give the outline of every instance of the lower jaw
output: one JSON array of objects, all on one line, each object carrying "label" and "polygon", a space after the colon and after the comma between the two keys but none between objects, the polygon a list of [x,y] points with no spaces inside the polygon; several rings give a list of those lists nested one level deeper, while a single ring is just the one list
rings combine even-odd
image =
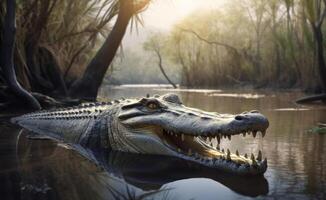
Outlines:
[{"label": "lower jaw", "polygon": [[249,176],[256,175],[262,175],[266,172],[267,168],[267,162],[265,161],[260,162],[255,165],[244,164],[240,164],[233,162],[233,161],[221,158],[205,158],[200,156],[196,157],[189,156],[181,154],[177,154],[177,157],[181,158],[188,161],[194,162],[200,164],[200,166],[203,166],[215,169],[219,171],[234,174],[246,176],[249,175]]},{"label": "lower jaw", "polygon": [[[247,162],[232,160],[231,157],[235,159],[240,158],[234,154],[229,155],[223,151],[212,150],[210,153],[210,147],[202,147],[199,151],[191,153],[185,153],[185,149],[189,149],[184,146],[175,146],[175,148],[171,149],[176,157],[181,158],[185,160],[200,164],[200,166],[203,166],[218,170],[219,171],[228,172],[233,174],[244,175],[262,175],[266,172],[267,168],[267,160],[258,160],[254,159],[254,161]],[[249,160],[248,158],[241,157],[242,159]]]},{"label": "lower jaw", "polygon": [[[174,135],[168,134],[164,134],[163,140],[165,144],[166,143],[170,150],[174,152],[174,156],[182,159],[200,164],[200,165],[219,170],[225,172],[229,172],[233,174],[244,175],[262,175],[266,172],[267,168],[267,161],[266,159],[262,161],[261,154],[259,159],[256,159],[254,155],[251,155],[251,158],[247,158],[247,156],[239,156],[239,153],[235,154],[230,154],[229,149],[228,152],[220,151],[216,149],[212,148],[201,139],[197,138],[195,141],[195,138],[190,136],[182,136],[175,134]],[[189,153],[189,149],[194,150]]]}]

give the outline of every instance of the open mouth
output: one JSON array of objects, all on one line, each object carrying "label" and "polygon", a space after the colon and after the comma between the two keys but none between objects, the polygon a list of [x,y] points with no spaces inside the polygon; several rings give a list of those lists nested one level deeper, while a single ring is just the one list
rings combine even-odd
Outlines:
[{"label": "open mouth", "polygon": [[[231,140],[232,136],[227,134],[216,134],[213,136],[195,136],[183,133],[179,133],[163,129],[162,139],[167,147],[178,153],[178,155],[185,159],[194,161],[201,164],[211,167],[221,168],[226,169],[229,171],[242,172],[248,172],[254,174],[261,174],[265,172],[267,168],[267,158],[263,159],[261,150],[259,150],[258,155],[250,154],[252,155],[245,154],[241,155],[239,151],[234,152],[230,152],[230,150],[221,148],[220,145],[222,140]],[[245,131],[237,133],[232,133],[232,135],[241,135],[244,137],[251,135],[255,138],[257,134],[261,134],[263,138],[266,134],[266,130],[260,131]]]}]

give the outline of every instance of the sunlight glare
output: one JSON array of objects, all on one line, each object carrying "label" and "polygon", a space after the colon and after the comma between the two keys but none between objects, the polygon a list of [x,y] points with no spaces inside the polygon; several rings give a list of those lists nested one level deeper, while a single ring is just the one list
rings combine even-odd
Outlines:
[{"label": "sunlight glare", "polygon": [[157,28],[162,29],[169,29],[176,23],[181,20],[186,16],[198,9],[212,9],[217,8],[222,5],[227,1],[225,0],[157,0],[152,2],[148,9],[143,14],[143,18],[146,25]]}]

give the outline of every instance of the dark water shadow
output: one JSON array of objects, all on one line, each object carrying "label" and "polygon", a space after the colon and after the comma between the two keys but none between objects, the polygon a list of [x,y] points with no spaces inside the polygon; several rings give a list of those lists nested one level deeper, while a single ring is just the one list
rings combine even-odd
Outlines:
[{"label": "dark water shadow", "polygon": [[118,171],[128,183],[132,184],[145,190],[159,189],[164,184],[178,180],[193,178],[208,178],[220,183],[237,193],[246,196],[255,197],[261,195],[266,195],[268,192],[268,181],[263,176],[255,177],[246,177],[229,174],[205,167],[199,166],[198,164],[184,161],[180,159],[163,156],[139,155],[110,151],[112,152],[107,152],[109,160],[108,158],[105,168],[109,171]]},{"label": "dark water shadow", "polygon": [[[94,197],[99,194],[98,199],[112,197],[112,195],[107,195],[107,191],[111,191],[110,186],[123,193],[128,193],[128,191],[133,191],[132,193],[144,194],[148,192],[156,191],[159,192],[172,182],[186,179],[191,184],[196,184],[194,178],[205,178],[213,180],[225,186],[238,194],[250,197],[254,197],[267,194],[269,190],[268,182],[263,176],[255,177],[243,177],[221,172],[189,162],[180,159],[164,156],[142,155],[119,152],[97,149],[85,149],[79,146],[68,145],[59,143],[55,141],[46,139],[37,140],[28,138],[30,132],[23,130],[17,140],[17,159],[19,163],[23,186],[23,195],[31,197],[25,199],[34,199],[36,193],[43,195],[44,199],[62,198],[62,191],[66,192],[65,196],[69,196],[72,199],[80,199],[80,194],[75,194],[76,190],[84,197]],[[168,191],[171,197],[173,189]],[[89,184],[97,187],[90,187]],[[116,183],[118,179],[119,184]]]}]

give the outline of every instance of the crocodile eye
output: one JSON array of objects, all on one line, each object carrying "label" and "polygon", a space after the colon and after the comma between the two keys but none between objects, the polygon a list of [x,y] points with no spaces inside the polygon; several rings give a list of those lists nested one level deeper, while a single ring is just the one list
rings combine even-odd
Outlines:
[{"label": "crocodile eye", "polygon": [[154,102],[149,102],[146,106],[150,109],[154,110],[159,108],[159,107],[158,103]]}]

